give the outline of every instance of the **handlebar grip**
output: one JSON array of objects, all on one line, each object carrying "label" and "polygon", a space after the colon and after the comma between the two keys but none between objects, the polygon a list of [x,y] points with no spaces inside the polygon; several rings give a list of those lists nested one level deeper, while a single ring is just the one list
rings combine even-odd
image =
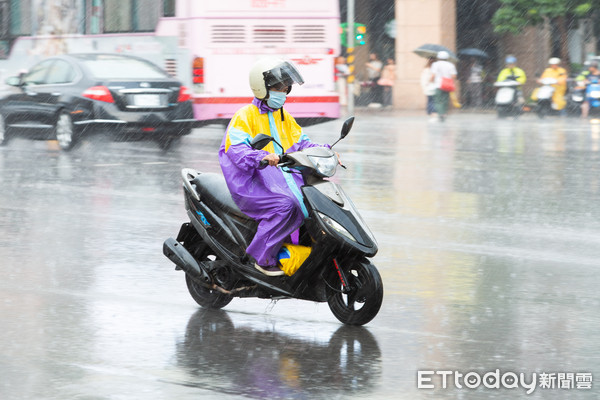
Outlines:
[{"label": "handlebar grip", "polygon": [[[269,162],[266,160],[264,159],[259,162],[259,169],[262,169],[269,165]],[[280,164],[282,160],[282,156],[280,155],[279,155],[279,162]]]}]

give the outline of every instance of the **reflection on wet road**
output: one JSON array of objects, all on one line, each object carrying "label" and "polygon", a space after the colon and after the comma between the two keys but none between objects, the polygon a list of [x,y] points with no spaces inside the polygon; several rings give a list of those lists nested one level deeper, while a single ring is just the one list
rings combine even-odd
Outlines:
[{"label": "reflection on wet road", "polygon": [[[110,143],[91,139],[71,153],[60,153],[52,143],[17,139],[0,149],[0,273],[0,355],[0,399],[29,399],[356,398],[398,399],[445,398],[487,399],[492,398],[593,399],[595,390],[584,389],[587,373],[600,380],[600,320],[596,311],[600,303],[598,268],[600,256],[600,126],[586,121],[525,116],[519,120],[497,120],[494,115],[456,115],[443,124],[428,123],[426,117],[384,112],[358,114],[352,133],[335,147],[348,167],[334,177],[352,198],[379,241],[380,252],[374,259],[384,281],[385,297],[379,316],[363,328],[342,327],[324,304],[287,300],[236,299],[220,313],[198,309],[186,290],[183,276],[162,254],[162,240],[174,235],[186,218],[178,171],[184,167],[218,173],[217,154],[224,128],[215,126],[198,129],[171,152],[164,154],[152,143]],[[443,389],[440,374],[433,378],[434,389],[417,389],[417,370],[435,371],[523,373],[555,373],[554,389],[539,387],[527,397],[524,388],[456,388],[453,382]],[[315,142],[333,142],[337,137],[341,120],[304,129]]]},{"label": "reflection on wet road", "polygon": [[202,388],[210,388],[216,392],[240,394],[253,398],[330,398],[334,396],[346,397],[354,394],[369,394],[381,376],[381,351],[373,335],[364,327],[338,326],[332,333],[320,326],[307,326],[303,329],[275,329],[271,326],[242,325],[236,326],[227,312],[200,309],[191,317],[183,339],[177,345],[177,365],[189,371],[190,375],[187,385]]}]

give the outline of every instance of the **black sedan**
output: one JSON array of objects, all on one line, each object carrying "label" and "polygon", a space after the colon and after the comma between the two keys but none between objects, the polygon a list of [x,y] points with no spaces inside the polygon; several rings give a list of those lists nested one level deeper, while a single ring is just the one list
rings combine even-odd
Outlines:
[{"label": "black sedan", "polygon": [[35,65],[26,73],[6,79],[8,90],[0,95],[0,145],[5,144],[10,137],[20,133],[42,139],[55,139],[63,150],[70,150],[88,133],[99,131],[107,132],[120,140],[130,140],[149,139],[157,141],[163,148],[167,148],[180,137],[190,133],[195,121],[188,89],[157,66],[144,59],[127,55],[94,53],[90,54],[70,54],[48,58]]}]

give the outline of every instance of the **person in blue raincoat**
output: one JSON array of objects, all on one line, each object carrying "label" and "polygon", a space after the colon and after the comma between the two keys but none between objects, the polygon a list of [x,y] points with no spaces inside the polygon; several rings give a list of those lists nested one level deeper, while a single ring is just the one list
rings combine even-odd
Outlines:
[{"label": "person in blue raincoat", "polygon": [[[255,97],[251,103],[238,110],[230,121],[219,151],[219,160],[226,181],[234,201],[244,213],[258,222],[258,228],[254,238],[246,250],[247,254],[254,258],[256,269],[271,277],[285,274],[278,266],[277,254],[285,240],[299,228],[308,215],[300,188],[304,183],[301,175],[276,167],[279,160],[279,154],[301,150],[308,147],[323,146],[311,142],[294,119],[283,107],[287,96],[290,92],[293,84],[303,85],[303,77],[291,62],[274,58],[265,58],[259,60],[252,66],[249,77],[251,89]],[[250,145],[252,138],[260,133],[272,136],[283,148],[273,142],[261,150],[255,150]],[[265,168],[259,168],[260,160],[267,160],[270,165]]]}]

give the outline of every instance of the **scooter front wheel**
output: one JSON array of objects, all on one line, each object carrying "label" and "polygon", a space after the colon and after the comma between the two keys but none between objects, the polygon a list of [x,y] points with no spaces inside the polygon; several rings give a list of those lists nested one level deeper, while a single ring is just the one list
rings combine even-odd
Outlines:
[{"label": "scooter front wheel", "polygon": [[327,301],[331,311],[338,320],[345,324],[352,325],[364,325],[373,319],[377,314],[381,306],[383,297],[383,287],[382,280],[375,266],[366,260],[361,261],[353,261],[348,266],[340,265],[345,281],[345,285],[339,280],[335,286],[326,285],[326,289]]},{"label": "scooter front wheel", "polygon": [[197,304],[205,308],[220,309],[230,303],[233,298],[232,296],[205,287],[195,281],[186,272],[185,276],[187,287],[190,294]]}]

